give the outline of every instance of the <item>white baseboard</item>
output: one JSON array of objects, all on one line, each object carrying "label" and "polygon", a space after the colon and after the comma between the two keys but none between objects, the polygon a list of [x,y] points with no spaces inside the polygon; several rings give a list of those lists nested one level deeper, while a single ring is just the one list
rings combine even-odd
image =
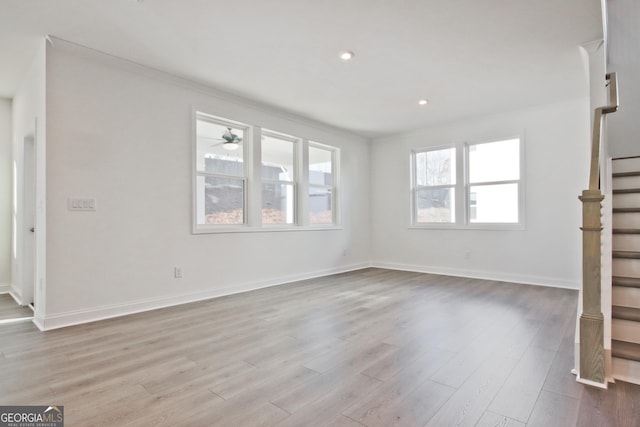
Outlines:
[{"label": "white baseboard", "polygon": [[575,290],[579,289],[579,283],[575,282],[560,280],[554,278],[524,275],[519,275],[497,272],[478,271],[445,267],[428,266],[381,262],[373,261],[371,265],[372,267],[396,270],[435,274],[459,277],[507,282],[570,289]]},{"label": "white baseboard", "polygon": [[613,357],[613,375],[615,379],[640,385],[640,362],[624,359]]},{"label": "white baseboard", "polygon": [[579,383],[599,388],[603,389],[607,389],[609,384],[605,381],[604,383],[599,383],[589,380],[583,379],[578,376],[576,380]]},{"label": "white baseboard", "polygon": [[36,316],[33,321],[39,329],[45,331],[117,317],[172,306],[194,302],[280,285],[288,283],[357,270],[370,267],[370,263],[366,262],[303,274],[284,276],[261,282],[254,282],[223,288],[194,293],[178,295],[164,298],[157,298],[116,305],[98,307],[42,317]]},{"label": "white baseboard", "polygon": [[16,286],[11,285],[9,291],[9,293],[16,302],[19,305],[23,306],[22,299],[22,295],[20,290],[15,287]]},{"label": "white baseboard", "polygon": [[10,284],[0,284],[0,294],[5,294],[10,292],[11,286]]}]

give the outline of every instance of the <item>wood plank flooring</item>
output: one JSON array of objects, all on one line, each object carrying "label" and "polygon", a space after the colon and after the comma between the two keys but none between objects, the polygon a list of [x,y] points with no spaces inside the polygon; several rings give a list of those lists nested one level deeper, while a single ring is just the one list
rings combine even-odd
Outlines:
[{"label": "wood plank flooring", "polygon": [[28,307],[22,307],[18,305],[12,297],[8,294],[0,294],[0,321],[12,319],[32,317],[34,312]]},{"label": "wood plank flooring", "polygon": [[378,269],[367,269],[43,333],[29,323],[0,325],[0,405],[52,404],[65,405],[66,426],[341,426],[346,427],[435,426],[590,427],[605,426],[640,427],[640,387],[618,381],[606,391],[579,385],[571,374],[577,291]]}]

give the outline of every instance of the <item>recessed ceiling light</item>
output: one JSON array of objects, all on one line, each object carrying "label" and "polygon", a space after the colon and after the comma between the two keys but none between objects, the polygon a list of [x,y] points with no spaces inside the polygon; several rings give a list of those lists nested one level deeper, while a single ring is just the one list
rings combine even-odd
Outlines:
[{"label": "recessed ceiling light", "polygon": [[426,99],[422,99],[418,101],[418,104],[422,106],[427,105],[429,101]]},{"label": "recessed ceiling light", "polygon": [[343,60],[347,61],[353,58],[356,55],[351,51],[345,51],[340,54],[340,58]]}]

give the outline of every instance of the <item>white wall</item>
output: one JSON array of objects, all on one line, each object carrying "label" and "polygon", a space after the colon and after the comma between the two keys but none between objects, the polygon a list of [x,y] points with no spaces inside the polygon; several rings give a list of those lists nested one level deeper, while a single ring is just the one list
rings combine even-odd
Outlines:
[{"label": "white wall", "polygon": [[[375,141],[372,148],[372,202],[373,264],[385,267],[556,286],[578,288],[581,281],[581,207],[577,197],[587,185],[589,154],[589,98],[581,99],[538,108],[495,115],[435,127],[404,135]],[[526,230],[517,231],[409,229],[410,205],[410,181],[409,158],[411,149],[452,143],[513,136],[524,133],[525,163]],[[465,259],[465,251],[471,251],[470,259]]]},{"label": "white wall", "polygon": [[11,282],[11,274],[12,218],[11,214],[12,206],[12,167],[11,110],[11,100],[0,98],[0,293],[8,292]]},{"label": "white wall", "polygon": [[612,157],[640,156],[640,147],[638,143],[640,136],[640,76],[640,50],[637,45],[640,38],[640,27],[637,20],[640,16],[640,3],[636,0],[616,0],[607,2],[608,15],[609,21],[608,27],[609,33],[609,57],[608,72],[617,72],[619,83],[620,109],[607,117],[607,129]]},{"label": "white wall", "polygon": [[[254,288],[369,265],[369,146],[363,138],[129,63],[55,40],[47,55],[47,311],[43,325],[48,328]],[[191,235],[191,184],[192,106],[202,107],[217,115],[337,146],[341,149],[343,229],[324,231],[259,232]],[[72,212],[67,209],[67,197],[96,197],[97,212]],[[183,266],[184,279],[173,279],[173,266]]]},{"label": "white wall", "polygon": [[640,103],[640,64],[624,63],[618,63],[616,64],[609,64],[608,70],[616,72],[618,76],[620,95],[620,108],[617,112],[607,116],[607,127],[611,154],[613,158],[620,157],[640,156],[640,148],[637,141],[640,137]]}]

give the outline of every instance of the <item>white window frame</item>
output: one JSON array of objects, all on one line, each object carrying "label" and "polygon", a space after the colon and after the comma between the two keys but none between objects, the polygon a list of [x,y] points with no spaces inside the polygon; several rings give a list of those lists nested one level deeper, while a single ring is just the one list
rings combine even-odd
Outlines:
[{"label": "white window frame", "polygon": [[[465,219],[467,227],[477,229],[512,229],[519,230],[524,229],[525,225],[524,220],[525,208],[524,201],[524,148],[523,139],[520,135],[511,137],[490,139],[480,141],[468,142],[464,144],[465,158],[465,189],[464,193],[465,197]],[[471,146],[475,146],[492,143],[506,141],[515,139],[519,140],[519,179],[511,180],[480,182],[471,183],[469,178],[470,158],[469,150]],[[500,185],[503,184],[517,184],[518,192],[518,222],[506,223],[494,222],[496,223],[471,222],[470,213],[470,195],[472,186],[487,186]]]},{"label": "white window frame", "polygon": [[332,181],[330,185],[311,184],[308,177],[310,172],[308,158],[308,148],[306,150],[305,179],[307,187],[306,196],[307,200],[310,196],[312,188],[325,189],[329,189],[331,196],[331,208],[332,224],[327,224],[321,223],[311,224],[310,219],[310,212],[306,211],[305,219],[308,225],[315,228],[319,227],[338,226],[339,222],[338,203],[337,204],[338,196],[339,168],[338,161],[339,157],[337,148],[316,142],[312,141],[308,141],[307,147],[312,147],[323,150],[329,151],[331,155]]},{"label": "white window frame", "polygon": [[[340,223],[340,148],[317,142],[312,142],[308,139],[275,130],[263,130],[262,127],[222,117],[209,112],[206,108],[192,107],[192,234],[213,234],[218,233],[323,230],[343,229]],[[221,174],[213,174],[198,170],[197,159],[197,121],[202,118],[215,124],[242,129],[244,133],[243,150],[244,219],[243,224],[198,224],[198,204],[197,181],[200,176],[219,176],[223,178],[241,179],[240,177]],[[263,132],[268,135],[289,140],[295,140],[294,151],[294,166],[295,170],[294,189],[295,222],[291,224],[262,224],[262,182],[276,183],[277,181],[262,179],[262,153],[261,140]],[[333,182],[331,188],[332,224],[310,224],[308,200],[310,186],[308,176],[309,146],[331,151]],[[282,182],[286,184],[292,184],[288,181]]]},{"label": "white window frame", "polygon": [[[208,114],[201,111],[196,111],[194,115],[193,125],[194,143],[192,163],[194,172],[193,189],[193,229],[194,233],[242,227],[247,226],[248,222],[249,199],[248,160],[248,151],[245,146],[242,153],[243,172],[243,176],[228,175],[220,173],[212,173],[198,170],[197,165],[197,121],[200,120],[226,127],[230,127],[238,129],[242,129],[244,137],[243,144],[248,143],[245,141],[251,141],[252,131],[251,126],[246,124]],[[241,180],[243,183],[243,220],[241,224],[198,224],[198,200],[197,183],[198,177],[220,177],[218,178]]]},{"label": "white window frame", "polygon": [[[263,184],[290,185],[293,187],[293,223],[289,224],[271,224],[262,222],[262,199],[260,205],[260,212],[261,222],[264,227],[289,227],[299,225],[300,221],[299,210],[300,212],[300,184],[301,176],[299,160],[302,142],[302,139],[290,135],[267,129],[261,129],[261,136],[267,136],[273,138],[291,142],[293,146],[293,158],[292,160],[294,169],[293,174],[292,181],[265,179],[262,175],[262,160],[260,163],[260,188],[262,192]],[[262,145],[260,145],[260,151],[262,154]]]},{"label": "white window frame", "polygon": [[[524,136],[521,134],[504,137],[483,139],[438,146],[428,147],[412,150],[410,156],[411,169],[410,202],[411,208],[409,229],[459,229],[482,230],[526,230],[525,179],[525,151]],[[417,187],[416,154],[424,152],[441,150],[448,148],[456,148],[456,175],[455,196],[455,223],[441,223],[437,222],[427,223],[417,223],[417,207],[416,192],[420,188],[452,187],[447,185],[422,187]],[[469,147],[480,144],[504,141],[519,139],[519,180],[498,181],[485,183],[469,183]],[[518,222],[512,223],[491,223],[471,222],[470,215],[470,186],[506,184],[504,183],[518,183]]]},{"label": "white window frame", "polygon": [[[431,228],[453,228],[457,226],[460,213],[458,200],[462,190],[459,185],[460,181],[460,168],[458,162],[458,158],[460,154],[460,150],[458,146],[454,144],[436,146],[412,150],[411,155],[411,223],[413,227],[422,228],[426,227]],[[456,176],[455,184],[435,185],[418,185],[417,168],[417,158],[418,154],[444,150],[455,148]],[[453,222],[429,222],[419,223],[417,214],[418,204],[417,195],[418,191],[425,189],[444,189],[449,188],[454,189],[454,198],[451,202],[454,206],[454,212],[455,216]]]}]

